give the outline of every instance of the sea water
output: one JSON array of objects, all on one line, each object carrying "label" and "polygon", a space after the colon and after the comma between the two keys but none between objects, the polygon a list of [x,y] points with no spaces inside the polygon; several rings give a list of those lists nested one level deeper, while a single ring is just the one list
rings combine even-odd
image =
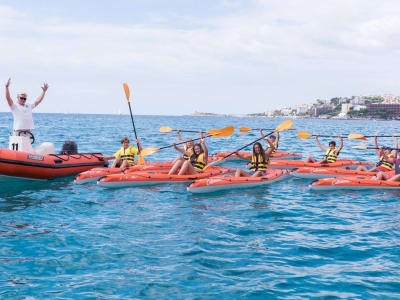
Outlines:
[{"label": "sea water", "polygon": [[[14,184],[2,185],[0,193],[0,299],[284,299],[316,298],[321,299],[337,299],[400,298],[400,191],[352,191],[314,192],[309,189],[309,180],[290,178],[265,187],[198,195],[187,193],[185,184],[170,184],[144,188],[105,189],[94,184],[74,185],[72,177],[23,185]],[[120,148],[120,138],[127,135],[133,144],[134,135],[129,115],[115,115],[34,114],[36,145],[46,141],[53,142],[59,151],[65,139],[76,141],[80,152],[101,152],[109,156]],[[135,116],[137,132],[143,147],[161,147],[177,140],[176,133],[158,133],[159,126],[194,130],[220,128],[228,125],[253,127],[274,128],[285,119],[217,117],[164,116]],[[298,130],[281,133],[280,149],[318,158],[324,157],[313,138],[302,140],[296,137],[297,131],[333,135],[354,133],[371,134],[377,132],[390,134],[398,132],[399,123],[395,121],[358,121],[297,119],[292,127]],[[260,137],[258,132],[242,133],[237,132],[228,138],[208,138],[209,153],[234,150]],[[373,139],[367,142],[346,140],[340,157],[371,161],[378,160],[374,150],[354,150],[352,146],[362,144],[373,146]],[[7,148],[12,123],[12,114],[0,113],[0,147]],[[174,149],[166,149],[149,156],[145,160],[173,160],[178,154]],[[394,140],[381,138],[378,143],[391,146]],[[331,138],[321,138],[325,147]],[[184,139],[197,136],[183,133]],[[230,166],[247,167],[240,163]]]}]

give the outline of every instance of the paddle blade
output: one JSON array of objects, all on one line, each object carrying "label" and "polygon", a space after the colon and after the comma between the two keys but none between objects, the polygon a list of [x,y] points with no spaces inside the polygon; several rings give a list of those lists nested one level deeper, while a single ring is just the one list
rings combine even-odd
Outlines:
[{"label": "paddle blade", "polygon": [[142,152],[141,150],[140,155],[144,157],[145,156],[152,154],[158,151],[160,149],[158,148],[144,148],[146,149],[142,149]]},{"label": "paddle blade", "polygon": [[360,134],[354,133],[352,133],[348,135],[348,138],[351,139],[357,139],[366,140],[368,139],[364,136]]},{"label": "paddle blade", "polygon": [[368,149],[368,146],[362,145],[356,145],[358,146],[354,146],[351,148],[366,150],[364,149]]},{"label": "paddle blade", "polygon": [[144,165],[145,163],[145,161],[142,154],[140,154],[138,160],[138,165]]},{"label": "paddle blade", "polygon": [[308,138],[312,136],[310,133],[306,132],[298,132],[297,136],[302,139],[304,139]]},{"label": "paddle blade", "polygon": [[218,130],[215,130],[214,133],[210,133],[214,136],[212,137],[226,137],[232,135],[234,131],[234,127],[232,126],[228,126],[223,128],[222,128]]},{"label": "paddle blade", "polygon": [[278,125],[274,131],[277,132],[285,130],[287,130],[293,125],[293,121],[291,120],[287,120],[283,122],[279,125]]},{"label": "paddle blade", "polygon": [[160,127],[159,131],[162,133],[171,132],[173,131],[173,129],[167,126],[164,126]]},{"label": "paddle blade", "polygon": [[123,83],[123,86],[125,93],[127,101],[130,102],[130,91],[127,83]]},{"label": "paddle blade", "polygon": [[239,130],[240,132],[245,133],[251,131],[252,129],[248,127],[242,126],[244,127],[240,127]]}]

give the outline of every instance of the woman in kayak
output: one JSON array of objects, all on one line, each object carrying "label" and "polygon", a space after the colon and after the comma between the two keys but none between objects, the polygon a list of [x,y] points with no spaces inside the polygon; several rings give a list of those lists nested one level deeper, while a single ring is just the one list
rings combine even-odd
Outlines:
[{"label": "woman in kayak", "polygon": [[330,141],[328,145],[329,147],[328,149],[322,146],[319,141],[318,136],[317,134],[316,136],[316,140],[317,144],[321,150],[325,152],[325,156],[322,160],[318,161],[312,157],[308,157],[305,162],[314,163],[332,163],[336,162],[338,156],[343,147],[343,138],[341,134],[339,136],[341,144],[340,145],[338,149],[336,146],[336,142],[334,141]]},{"label": "woman in kayak", "polygon": [[208,149],[205,143],[204,138],[202,138],[199,143],[194,145],[193,148],[193,154],[191,155],[189,160],[184,161],[184,162],[178,174],[179,175],[190,175],[195,174],[202,173],[204,169],[207,164],[208,158]]},{"label": "woman in kayak", "polygon": [[[368,170],[365,166],[360,166],[356,169],[359,171],[365,171],[388,172],[392,171],[393,167],[394,161],[396,158],[398,153],[397,149],[393,155],[392,150],[390,147],[379,147],[378,145],[377,138],[377,134],[379,133],[376,133],[374,139],[374,143],[376,150],[375,148],[376,153],[380,159],[374,168]],[[393,135],[394,140],[394,144],[396,150],[398,147],[398,142],[397,135]]]},{"label": "woman in kayak", "polygon": [[260,133],[265,142],[269,144],[269,148],[265,151],[262,146],[259,142],[254,143],[253,148],[252,154],[247,155],[243,155],[237,152],[236,154],[242,159],[251,161],[250,166],[250,173],[245,171],[241,169],[237,169],[235,173],[235,177],[260,177],[266,175],[266,173],[269,161],[271,155],[275,149],[275,145],[273,143],[271,139],[266,138],[263,134],[262,130],[260,130]]},{"label": "woman in kayak", "polygon": [[400,181],[400,160],[399,158],[395,158],[394,161],[395,170],[390,172],[379,172],[374,176],[370,179],[374,179],[388,181]]},{"label": "woman in kayak", "polygon": [[[183,155],[179,157],[174,161],[174,165],[173,166],[170,170],[168,174],[171,175],[176,174],[177,172],[182,166],[185,161],[189,160],[191,156],[193,153],[193,147],[194,143],[193,140],[189,140],[184,144],[183,148],[181,148],[177,147],[174,143],[174,148],[178,151],[182,153]],[[181,143],[183,141],[181,136],[180,134],[180,130],[177,130],[178,140]]]}]

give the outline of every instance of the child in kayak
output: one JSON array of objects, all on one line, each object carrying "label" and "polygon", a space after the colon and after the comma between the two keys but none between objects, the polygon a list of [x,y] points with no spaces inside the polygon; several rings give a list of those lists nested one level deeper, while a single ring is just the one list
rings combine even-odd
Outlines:
[{"label": "child in kayak", "polygon": [[[170,170],[168,174],[171,175],[176,174],[177,172],[182,166],[185,161],[189,160],[191,156],[193,153],[193,148],[194,144],[193,140],[189,140],[184,144],[183,148],[180,148],[175,145],[177,144],[174,144],[174,148],[178,151],[182,153],[183,155],[179,157],[174,161],[174,165],[173,166]],[[178,139],[179,143],[183,141],[181,136],[180,134],[180,130],[177,130]],[[201,136],[203,139],[203,136],[201,132]]]},{"label": "child in kayak", "polygon": [[115,159],[111,167],[114,168],[118,168],[118,167],[122,169],[129,168],[129,166],[135,165],[134,164],[134,156],[139,154],[142,149],[139,140],[135,139],[135,142],[138,144],[139,150],[128,143],[130,143],[129,138],[125,137],[121,139],[121,141],[122,147],[113,155],[108,157],[104,157],[104,160],[108,160]]},{"label": "child in kayak", "polygon": [[273,135],[270,136],[270,140],[271,140],[275,148],[272,152],[272,154],[277,152],[279,145],[280,136],[279,132],[277,132],[277,136]]},{"label": "child in kayak", "polygon": [[193,148],[193,154],[191,155],[189,160],[184,161],[184,162],[178,174],[179,175],[190,175],[195,174],[202,173],[204,169],[207,164],[208,158],[208,149],[205,143],[204,138],[202,138],[199,143],[194,145]]},{"label": "child in kayak", "polygon": [[339,136],[341,143],[338,149],[336,146],[336,142],[334,141],[330,141],[328,145],[329,147],[328,149],[322,146],[319,141],[318,136],[317,134],[316,136],[316,140],[317,144],[321,150],[325,152],[325,156],[322,160],[318,161],[312,157],[308,157],[305,162],[314,163],[331,163],[336,162],[338,156],[343,147],[343,138],[341,134]]},{"label": "child in kayak", "polygon": [[[397,149],[393,155],[392,150],[390,147],[379,147],[378,145],[377,138],[377,134],[376,132],[374,139],[374,143],[376,150],[375,148],[376,153],[380,159],[379,161],[374,168],[368,170],[365,166],[360,166],[356,169],[359,171],[365,171],[388,172],[392,171],[394,162],[398,152]],[[394,144],[396,150],[398,147],[398,142],[397,135],[393,135],[394,140]]]},{"label": "child in kayak", "polygon": [[248,155],[243,155],[237,152],[236,154],[242,159],[251,161],[250,166],[250,173],[245,171],[241,169],[237,169],[235,173],[235,177],[260,177],[266,175],[266,173],[269,161],[271,155],[275,149],[275,145],[273,143],[272,139],[264,137],[262,130],[260,130],[260,133],[265,142],[269,144],[269,148],[265,151],[262,146],[259,142],[254,143],[253,148],[252,154]]}]

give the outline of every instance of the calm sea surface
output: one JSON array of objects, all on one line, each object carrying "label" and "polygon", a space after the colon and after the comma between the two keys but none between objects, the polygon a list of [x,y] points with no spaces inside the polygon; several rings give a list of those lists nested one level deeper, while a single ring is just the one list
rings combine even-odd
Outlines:
[{"label": "calm sea surface", "polygon": [[[94,184],[74,185],[72,177],[28,186],[2,185],[0,193],[0,299],[275,299],[301,299],[306,298],[339,299],[400,298],[400,192],[362,191],[310,192],[307,180],[289,179],[263,188],[231,191],[200,196],[187,193],[183,184],[168,185],[146,188],[102,189]],[[47,141],[53,142],[59,151],[64,140],[76,140],[80,152],[100,152],[111,156],[120,146],[119,139],[125,135],[133,138],[130,116],[104,115],[34,114],[37,144]],[[206,129],[219,128],[229,125],[274,128],[284,119],[251,118],[136,116],[137,131],[144,147],[163,146],[177,140],[174,133],[158,133],[159,126],[187,129]],[[294,120],[294,128],[312,133],[331,134],[358,132],[364,134],[399,132],[399,121]],[[321,157],[322,153],[313,139],[301,140],[292,131],[282,133],[280,149]],[[247,134],[236,133],[228,138],[208,139],[210,152],[233,150],[257,138],[259,133]],[[351,146],[362,144],[372,145],[372,139],[368,142],[346,141],[340,157],[376,161],[374,151],[352,149]],[[7,148],[12,122],[11,113],[0,113],[0,147]],[[169,149],[147,157],[148,160],[171,160],[177,156],[177,152]],[[382,144],[391,145],[393,139],[381,139]],[[322,140],[326,145],[329,139]]]}]

